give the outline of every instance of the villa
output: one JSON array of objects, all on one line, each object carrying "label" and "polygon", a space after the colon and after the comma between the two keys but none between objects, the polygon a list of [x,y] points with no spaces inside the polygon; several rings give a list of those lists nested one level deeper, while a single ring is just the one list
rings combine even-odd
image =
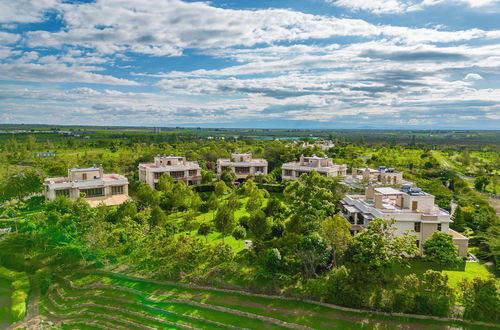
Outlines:
[{"label": "villa", "polygon": [[396,171],[394,168],[388,168],[385,166],[379,166],[378,170],[367,167],[363,168],[352,168],[351,178],[356,179],[362,180],[367,182],[383,184],[392,185],[398,185],[406,183],[403,179],[403,172]]},{"label": "villa", "polygon": [[331,177],[346,176],[347,172],[347,164],[337,164],[333,163],[332,159],[328,158],[327,156],[321,157],[314,155],[310,157],[304,157],[302,154],[298,162],[289,162],[282,165],[282,180],[297,180],[303,173],[307,173],[313,171],[313,170],[326,177]]},{"label": "villa", "polygon": [[102,165],[98,167],[94,166],[87,168],[81,168],[79,167],[68,169],[68,177],[60,177],[48,178],[44,180],[44,195],[47,200],[53,200],[59,196],[65,196],[72,200],[82,197],[93,207],[103,204],[109,206],[121,204],[129,199],[128,192],[128,179],[122,175],[118,174],[104,174]]},{"label": "villa", "polygon": [[251,152],[245,153],[231,153],[231,159],[217,159],[217,175],[218,179],[225,170],[233,171],[237,179],[246,179],[250,175],[267,175],[268,171],[268,164],[267,160],[263,159],[254,159]]},{"label": "villa", "polygon": [[435,196],[424,192],[419,188],[413,188],[409,185],[402,185],[400,190],[389,187],[378,187],[368,186],[365,191],[365,195],[346,195],[342,200],[341,214],[351,223],[351,233],[356,234],[368,226],[371,220],[375,217],[385,219],[395,219],[396,235],[401,235],[407,231],[413,231],[417,237],[417,244],[422,254],[422,243],[430,237],[434,231],[441,231],[449,234],[453,236],[453,241],[457,248],[460,257],[467,257],[468,238],[449,228],[449,224],[452,222],[450,213],[438,207],[435,203]]},{"label": "villa", "polygon": [[186,183],[186,185],[193,185],[200,184],[202,179],[201,173],[201,169],[198,163],[194,161],[187,161],[185,157],[171,155],[168,156],[164,155],[163,156],[157,155],[154,159],[154,163],[140,163],[138,167],[139,169],[139,180],[148,184],[152,188],[156,188],[159,178],[164,174],[170,175],[175,181],[182,181]]}]

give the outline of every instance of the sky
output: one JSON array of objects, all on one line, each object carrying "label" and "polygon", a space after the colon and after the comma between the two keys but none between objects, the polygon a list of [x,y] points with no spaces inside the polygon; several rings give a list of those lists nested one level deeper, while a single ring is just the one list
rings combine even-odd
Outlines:
[{"label": "sky", "polygon": [[324,128],[473,129],[500,129],[500,0],[231,0],[209,1],[151,0],[0,0],[0,123],[124,126],[168,126],[278,128]]}]

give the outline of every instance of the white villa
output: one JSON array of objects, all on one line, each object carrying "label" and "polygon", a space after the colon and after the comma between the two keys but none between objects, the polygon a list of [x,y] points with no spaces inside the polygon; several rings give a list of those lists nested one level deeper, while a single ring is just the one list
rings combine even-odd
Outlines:
[{"label": "white villa", "polygon": [[128,191],[128,179],[122,175],[118,174],[104,174],[102,165],[98,167],[94,166],[87,168],[77,168],[68,169],[68,177],[63,177],[47,178],[44,182],[44,195],[47,200],[53,200],[59,196],[65,196],[72,200],[76,200],[79,197],[84,197],[89,204],[94,207],[102,203],[107,206],[118,205],[129,200]]},{"label": "white villa", "polygon": [[357,179],[362,180],[368,182],[384,184],[391,185],[398,185],[406,183],[403,179],[403,172],[396,171],[394,168],[388,168],[385,166],[379,166],[378,170],[367,167],[363,168],[352,168],[351,176],[353,179]]},{"label": "white villa", "polygon": [[402,235],[406,230],[414,231],[418,238],[417,243],[422,252],[422,243],[431,236],[434,231],[438,230],[452,235],[454,244],[457,246],[459,257],[467,257],[468,238],[449,228],[451,221],[450,213],[438,207],[435,203],[435,196],[424,192],[418,188],[411,188],[410,185],[402,185],[400,190],[389,187],[378,187],[368,186],[365,191],[365,195],[347,195],[343,198],[341,213],[351,224],[351,233],[356,234],[368,226],[371,220],[376,217],[384,219],[395,219],[396,235]]},{"label": "white villa", "polygon": [[186,161],[185,157],[171,155],[168,156],[164,155],[163,156],[157,155],[154,159],[154,163],[141,163],[138,165],[139,171],[139,180],[148,184],[150,187],[155,188],[161,175],[166,174],[171,176],[175,181],[184,181],[188,185],[200,184],[202,178],[201,173],[201,169],[198,163],[194,161]]},{"label": "white villa", "polygon": [[310,157],[304,157],[302,154],[298,162],[289,162],[282,165],[282,180],[290,180],[288,179],[296,180],[304,173],[310,172],[314,170],[320,174],[324,176],[329,177],[346,176],[347,172],[347,164],[337,164],[333,163],[332,159],[328,158],[327,156],[321,157],[314,155]]},{"label": "white villa", "polygon": [[219,178],[224,171],[229,170],[234,172],[237,179],[246,179],[250,175],[256,175],[260,174],[267,175],[268,173],[268,164],[267,160],[263,159],[254,159],[251,152],[245,153],[231,153],[231,159],[217,159],[217,177]]}]

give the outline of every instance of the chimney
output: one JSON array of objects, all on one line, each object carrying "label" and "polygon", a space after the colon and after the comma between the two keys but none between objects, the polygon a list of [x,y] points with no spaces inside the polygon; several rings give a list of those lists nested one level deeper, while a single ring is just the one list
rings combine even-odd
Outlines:
[{"label": "chimney", "polygon": [[383,207],[382,204],[383,196],[385,195],[380,194],[376,193],[378,194],[375,194],[374,198],[375,204],[375,208],[380,209],[384,208]]},{"label": "chimney", "polygon": [[368,200],[372,200],[374,197],[374,192],[375,194],[374,187],[372,185],[368,185],[365,190],[365,198]]},{"label": "chimney", "polygon": [[363,172],[363,180],[364,180],[368,181],[370,178],[370,171],[368,167],[366,167]]}]

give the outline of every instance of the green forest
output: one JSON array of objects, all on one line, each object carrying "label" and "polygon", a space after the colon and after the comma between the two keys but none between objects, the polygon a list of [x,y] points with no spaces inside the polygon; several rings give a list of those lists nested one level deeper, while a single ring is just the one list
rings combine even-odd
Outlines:
[{"label": "green forest", "polygon": [[[146,129],[79,127],[43,127],[23,127],[24,132],[13,134],[14,127],[4,127],[0,136],[0,228],[10,228],[9,232],[0,233],[0,328],[36,315],[64,328],[120,327],[133,328],[146,324],[152,328],[175,328],[180,325],[202,328],[217,328],[223,325],[239,326],[236,318],[245,316],[249,328],[270,327],[354,328],[397,327],[400,323],[432,328],[452,324],[458,328],[493,327],[500,325],[500,296],[498,276],[500,269],[500,156],[498,132],[411,132],[317,131],[165,129],[159,134]],[[451,227],[469,238],[469,250],[479,262],[468,262],[459,258],[449,235],[436,232],[423,246],[425,257],[420,257],[413,235],[395,236],[393,222],[375,218],[359,235],[351,236],[349,223],[338,213],[343,195],[362,191],[342,184],[338,178],[326,178],[313,171],[297,180],[281,182],[281,164],[314,155],[331,157],[334,162],[357,168],[388,166],[404,172],[404,178],[436,197],[436,203],[444,210],[453,211]],[[66,176],[68,168],[101,164],[106,172],[120,173],[128,177],[131,200],[117,206],[90,207],[83,198],[72,201],[63,196],[47,202],[41,194],[44,177]],[[157,154],[174,154],[198,162],[202,169],[202,184],[188,187],[167,175],[160,176],[156,191],[139,180],[137,164],[152,161]],[[215,174],[217,158],[229,158],[231,152],[249,152],[268,161],[270,173],[249,178],[240,184],[234,184],[234,174],[225,171],[218,181]],[[318,139],[331,139],[335,146],[326,151],[314,146],[303,147],[291,140],[313,142]],[[409,314],[449,318],[449,322],[430,319],[412,318]],[[34,296],[39,308],[30,313],[29,305]],[[37,152],[55,152],[54,157],[38,157]],[[86,322],[78,314],[94,318],[94,325]],[[266,295],[242,298],[241,293]],[[286,310],[297,310],[303,317],[294,316]],[[333,305],[357,310],[335,310]],[[276,306],[274,313],[261,306]],[[252,249],[246,249],[246,241],[252,241]],[[130,313],[118,318],[125,309]]]}]

